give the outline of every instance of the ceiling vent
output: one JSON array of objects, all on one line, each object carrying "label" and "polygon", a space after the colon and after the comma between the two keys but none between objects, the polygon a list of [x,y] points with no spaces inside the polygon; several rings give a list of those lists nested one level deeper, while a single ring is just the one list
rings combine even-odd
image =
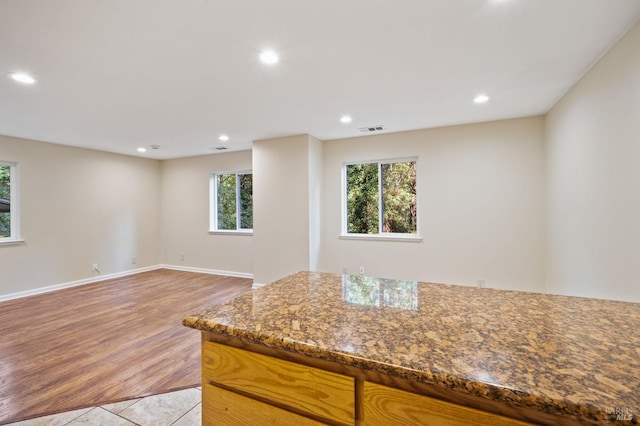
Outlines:
[{"label": "ceiling vent", "polygon": [[374,126],[370,126],[358,128],[359,131],[365,133],[371,133],[378,132],[386,130],[384,126],[382,125],[378,125]]},{"label": "ceiling vent", "polygon": [[229,148],[222,146],[218,146],[220,147],[215,147],[215,150],[221,151],[226,150]]}]

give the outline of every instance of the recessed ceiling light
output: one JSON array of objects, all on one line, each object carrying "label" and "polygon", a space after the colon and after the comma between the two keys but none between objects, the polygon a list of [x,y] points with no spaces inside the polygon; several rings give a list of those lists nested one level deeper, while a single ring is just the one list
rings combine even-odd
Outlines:
[{"label": "recessed ceiling light", "polygon": [[17,82],[24,84],[33,84],[37,81],[30,75],[25,73],[19,72],[15,72],[7,74],[10,78]]},{"label": "recessed ceiling light", "polygon": [[346,124],[352,122],[352,117],[347,115],[345,115],[340,118],[340,120],[341,122]]},{"label": "recessed ceiling light", "polygon": [[266,50],[261,52],[259,57],[260,59],[264,64],[271,65],[275,64],[279,62],[279,58],[276,52],[272,50]]},{"label": "recessed ceiling light", "polygon": [[478,104],[483,103],[485,103],[490,100],[490,96],[489,96],[486,94],[478,94],[473,100],[473,102]]},{"label": "recessed ceiling light", "polygon": [[137,147],[137,151],[142,153],[146,152],[146,148],[142,147],[139,147],[138,149]]},{"label": "recessed ceiling light", "polygon": [[223,134],[221,135],[220,135],[218,139],[221,141],[228,141],[229,139],[229,137],[227,135]]}]

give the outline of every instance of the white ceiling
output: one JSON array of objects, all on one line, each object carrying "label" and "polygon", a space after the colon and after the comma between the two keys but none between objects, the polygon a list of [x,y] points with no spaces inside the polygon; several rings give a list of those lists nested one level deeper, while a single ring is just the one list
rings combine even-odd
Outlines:
[{"label": "white ceiling", "polygon": [[[640,18],[640,0],[53,0],[0,0],[0,134],[155,158],[171,158],[213,153],[212,148],[223,145],[232,150],[250,149],[252,140],[307,133],[324,140],[363,135],[357,128],[382,124],[389,132],[541,114],[547,112],[607,49]],[[28,71],[38,80],[34,86],[21,86],[3,75],[14,71]],[[282,60],[275,66],[266,66],[257,60],[261,49],[274,48]],[[478,106],[470,100],[479,92],[491,94],[491,102]],[[137,146],[160,145],[160,149],[137,154]],[[344,113],[353,116],[353,123],[343,124],[338,120]],[[228,143],[217,141],[222,133],[230,135]]]}]

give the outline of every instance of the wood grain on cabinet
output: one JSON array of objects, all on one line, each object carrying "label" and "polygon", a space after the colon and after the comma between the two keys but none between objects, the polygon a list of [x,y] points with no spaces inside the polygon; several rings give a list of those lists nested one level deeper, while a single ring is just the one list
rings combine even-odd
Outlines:
[{"label": "wood grain on cabinet", "polygon": [[479,426],[524,426],[530,424],[521,421],[442,401],[429,397],[368,382],[365,382],[363,388],[363,418],[359,424],[363,426],[396,425],[429,425],[466,426],[470,425]]},{"label": "wood grain on cabinet", "polygon": [[203,415],[202,422],[203,426],[235,426],[239,425],[290,426],[318,426],[324,424],[313,420],[233,392],[207,384],[203,386]]},{"label": "wood grain on cabinet", "polygon": [[204,341],[202,359],[203,367],[203,385],[212,384],[251,396],[287,410],[291,410],[318,419],[324,419],[333,423],[346,424],[354,424],[355,418],[354,378],[295,363],[284,361],[271,357],[211,342]]}]

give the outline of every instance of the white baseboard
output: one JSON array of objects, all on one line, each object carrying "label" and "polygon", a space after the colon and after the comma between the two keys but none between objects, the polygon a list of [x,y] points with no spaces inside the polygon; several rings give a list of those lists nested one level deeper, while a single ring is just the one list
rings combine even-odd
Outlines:
[{"label": "white baseboard", "polygon": [[258,289],[263,287],[267,285],[265,284],[263,284],[254,282],[252,285],[252,290]]},{"label": "white baseboard", "polygon": [[162,265],[155,265],[153,266],[140,268],[111,274],[101,275],[85,279],[38,288],[4,295],[0,295],[0,302],[46,293],[63,289],[89,284],[136,274],[153,270],[160,269]]},{"label": "white baseboard", "polygon": [[80,280],[43,287],[4,295],[0,295],[0,302],[26,297],[64,289],[98,282],[127,276],[149,271],[160,269],[166,269],[182,271],[226,276],[253,279],[253,274],[227,271],[215,270],[200,268],[178,266],[174,265],[160,264],[116,273],[97,276]]},{"label": "white baseboard", "polygon": [[161,268],[180,271],[202,273],[206,274],[219,275],[233,277],[253,279],[253,274],[249,273],[237,272],[231,271],[217,270],[202,268],[191,267],[174,265],[163,264],[158,266]]}]

